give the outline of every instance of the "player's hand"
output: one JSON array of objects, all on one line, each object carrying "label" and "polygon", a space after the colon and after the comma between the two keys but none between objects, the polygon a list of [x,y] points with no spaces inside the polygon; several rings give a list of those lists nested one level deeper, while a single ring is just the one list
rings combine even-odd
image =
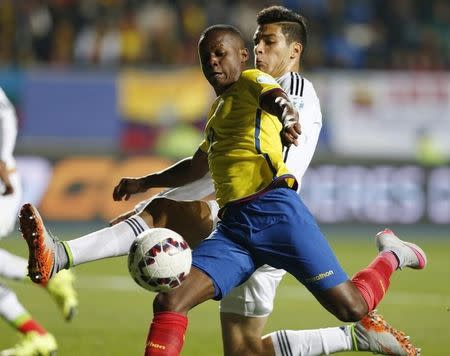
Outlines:
[{"label": "player's hand", "polygon": [[291,102],[282,97],[279,97],[274,100],[283,110],[281,120],[283,125],[283,129],[281,133],[281,138],[284,145],[288,147],[293,143],[296,147],[298,144],[298,138],[301,133],[301,127],[299,121],[299,114],[295,107],[293,106]]},{"label": "player's hand", "polygon": [[121,179],[118,185],[114,188],[113,193],[113,199],[116,201],[120,201],[124,198],[125,201],[129,200],[130,196],[139,193],[144,192],[148,189],[145,186],[143,178],[131,178],[127,177]]},{"label": "player's hand", "polygon": [[8,195],[13,193],[14,189],[11,183],[9,178],[9,174],[8,170],[4,161],[0,161],[0,180],[3,184],[4,186],[4,190],[2,194],[3,195]]},{"label": "player's hand", "polygon": [[117,224],[136,214],[137,213],[133,210],[129,211],[128,211],[116,217],[109,222],[109,226],[112,226]]}]

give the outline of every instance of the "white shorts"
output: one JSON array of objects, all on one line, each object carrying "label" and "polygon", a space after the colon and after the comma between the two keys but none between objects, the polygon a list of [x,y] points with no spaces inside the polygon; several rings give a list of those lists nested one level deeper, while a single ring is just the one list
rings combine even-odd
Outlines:
[{"label": "white shorts", "polygon": [[[241,285],[235,288],[225,297],[220,302],[220,311],[223,313],[231,313],[241,315],[248,317],[266,317],[273,311],[273,303],[276,293],[276,289],[280,282],[286,271],[280,269],[276,269],[268,265],[263,265],[255,271],[249,279]],[[219,219],[217,215],[219,210],[219,207],[216,201],[212,200],[207,202],[211,210],[211,218],[213,222],[213,229],[215,229]]]},{"label": "white shorts", "polygon": [[268,265],[263,265],[255,271],[247,281],[241,285],[235,288],[225,297],[220,302],[220,312],[225,313],[230,313],[242,315],[248,317],[266,317],[273,311],[273,303],[276,293],[276,289],[280,282],[286,271],[280,269],[276,269]]},{"label": "white shorts", "polygon": [[0,195],[0,239],[5,236],[12,232],[15,226],[16,221],[18,212],[20,206],[22,193],[22,189],[19,176],[17,172],[13,172],[9,177],[14,190],[13,194],[5,195],[6,196]]}]

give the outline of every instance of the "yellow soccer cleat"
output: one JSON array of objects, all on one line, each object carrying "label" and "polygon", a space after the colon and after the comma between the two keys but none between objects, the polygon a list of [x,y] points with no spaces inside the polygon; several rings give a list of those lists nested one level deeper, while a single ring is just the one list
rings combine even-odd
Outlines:
[{"label": "yellow soccer cleat", "polygon": [[53,335],[49,333],[44,334],[46,335],[41,335],[35,332],[29,332],[22,336],[22,340],[12,348],[6,350],[0,351],[0,356],[55,356],[57,353],[57,344],[55,339]]},{"label": "yellow soccer cleat", "polygon": [[75,316],[77,312],[78,306],[78,301],[76,292],[74,288],[74,283],[75,277],[72,271],[68,270],[61,270],[50,279],[46,286],[47,290],[51,296],[55,301],[63,314],[66,321],[71,321]]}]

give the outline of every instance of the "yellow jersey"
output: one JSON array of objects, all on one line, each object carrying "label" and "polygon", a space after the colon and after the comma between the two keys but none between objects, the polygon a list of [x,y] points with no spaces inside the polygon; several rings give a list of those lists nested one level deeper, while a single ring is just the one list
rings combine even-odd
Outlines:
[{"label": "yellow jersey", "polygon": [[296,184],[295,178],[288,171],[283,161],[280,134],[282,126],[277,117],[269,114],[260,108],[259,103],[261,95],[275,89],[281,89],[280,85],[271,76],[256,69],[244,71],[238,80],[215,100],[210,110],[205,131],[205,138],[199,148],[208,155],[209,169],[214,182],[217,202],[221,208],[227,203],[251,196],[267,187],[275,180],[283,176],[290,187]]}]

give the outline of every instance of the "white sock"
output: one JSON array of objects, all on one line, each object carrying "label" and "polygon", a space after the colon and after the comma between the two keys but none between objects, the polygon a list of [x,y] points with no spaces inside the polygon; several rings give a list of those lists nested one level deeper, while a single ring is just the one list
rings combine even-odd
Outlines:
[{"label": "white sock", "polygon": [[2,317],[12,325],[16,325],[20,319],[24,317],[29,315],[17,298],[16,294],[11,290],[4,285],[0,284],[0,316]]},{"label": "white sock", "polygon": [[27,267],[28,263],[26,259],[12,254],[6,251],[7,250],[0,249],[0,276],[11,279],[20,280],[24,280],[27,276]]},{"label": "white sock", "polygon": [[113,226],[88,234],[76,239],[65,242],[69,256],[70,266],[75,266],[87,262],[112,257],[127,255],[132,243],[141,232],[150,228],[140,216],[135,215]]},{"label": "white sock", "polygon": [[300,330],[296,331],[290,330],[283,330],[274,332],[270,334],[275,350],[275,356],[312,356],[327,355],[332,353],[352,350],[352,342],[350,329],[347,325],[343,327],[337,327],[308,330]]}]

